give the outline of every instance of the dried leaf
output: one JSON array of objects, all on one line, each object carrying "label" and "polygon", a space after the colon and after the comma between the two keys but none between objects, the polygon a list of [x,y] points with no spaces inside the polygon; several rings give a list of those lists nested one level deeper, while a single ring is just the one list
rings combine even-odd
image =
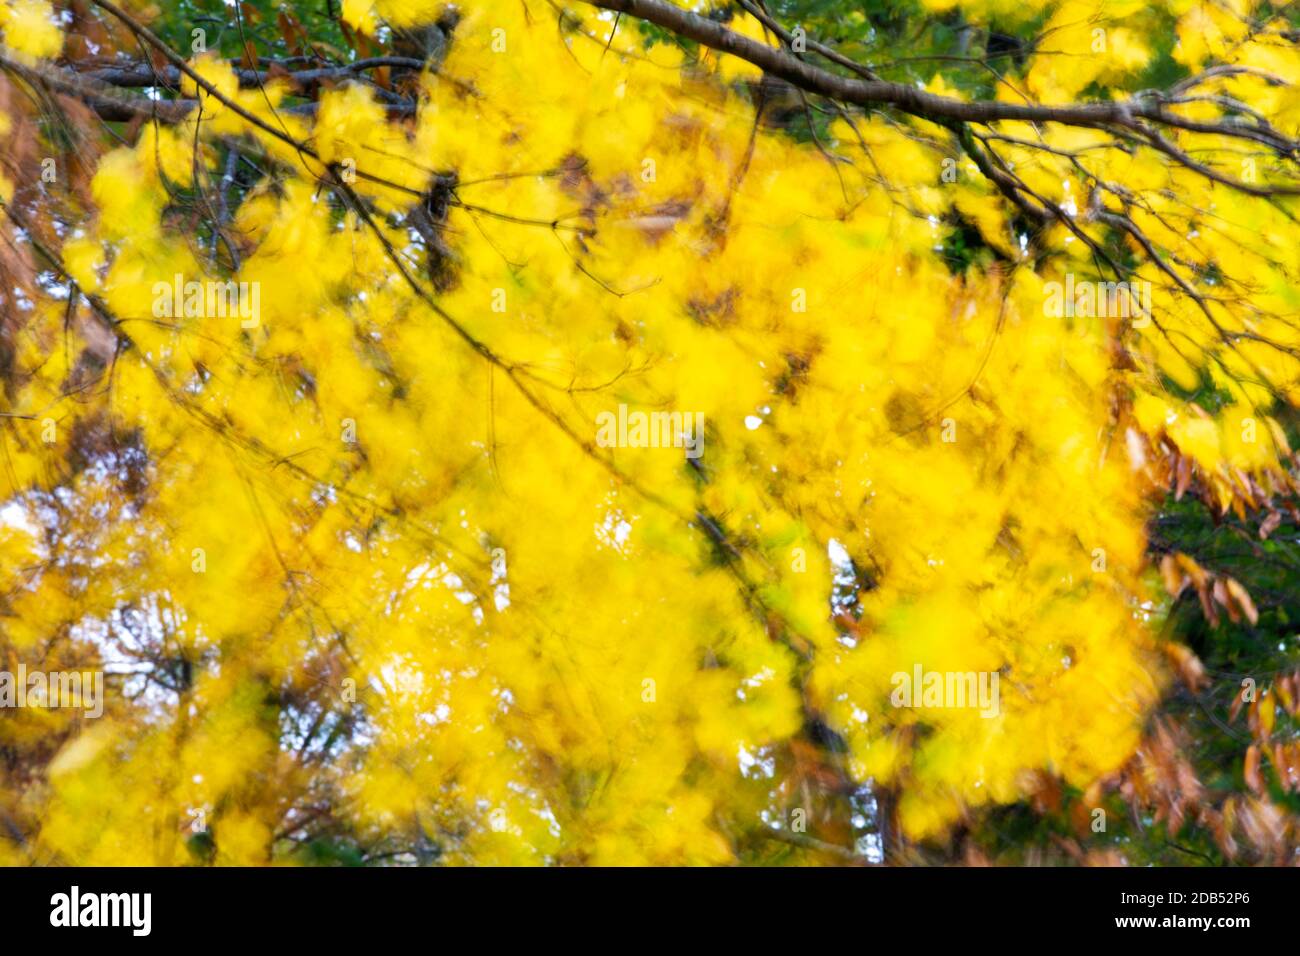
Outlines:
[{"label": "dried leaf", "polygon": [[1258,623],[1259,614],[1249,594],[1241,584],[1233,578],[1229,577],[1223,580],[1228,593],[1253,626]]},{"label": "dried leaf", "polygon": [[1253,792],[1260,793],[1263,789],[1263,784],[1260,772],[1260,753],[1258,745],[1252,743],[1247,750],[1244,762],[1243,771],[1244,779],[1247,785]]}]

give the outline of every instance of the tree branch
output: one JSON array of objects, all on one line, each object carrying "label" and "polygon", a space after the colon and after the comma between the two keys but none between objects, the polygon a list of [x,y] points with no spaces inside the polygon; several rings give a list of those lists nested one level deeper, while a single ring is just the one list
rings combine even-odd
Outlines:
[{"label": "tree branch", "polygon": [[589,5],[642,19],[710,48],[744,60],[806,91],[864,107],[892,105],[908,114],[942,124],[958,121],[986,124],[1003,120],[1064,124],[1089,128],[1121,127],[1138,130],[1135,120],[1143,119],[1169,127],[1257,141],[1291,157],[1300,156],[1300,144],[1271,129],[1236,123],[1207,123],[1190,120],[1168,111],[1162,97],[1141,97],[1120,101],[1053,105],[991,101],[964,101],[934,94],[917,87],[889,81],[852,78],[834,74],[795,57],[785,51],[749,39],[716,22],[662,0],[585,0]]}]

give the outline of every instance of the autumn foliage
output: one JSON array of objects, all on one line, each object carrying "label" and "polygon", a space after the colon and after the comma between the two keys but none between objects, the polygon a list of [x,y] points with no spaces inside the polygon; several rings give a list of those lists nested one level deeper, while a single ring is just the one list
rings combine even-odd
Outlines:
[{"label": "autumn foliage", "polygon": [[[343,0],[327,43],[295,5],[215,5],[236,45],[195,52],[179,13],[139,4],[2,0],[0,299],[0,654],[7,668],[104,670],[105,716],[36,707],[0,713],[0,863],[144,864],[381,861],[586,864],[907,861],[981,852],[961,839],[1012,805],[1062,820],[1052,851],[1081,862],[1122,862],[1091,810],[1207,829],[1223,857],[1282,862],[1295,846],[1300,670],[1264,675],[1231,716],[1249,748],[1226,769],[1243,787],[1200,780],[1165,701],[1216,679],[1165,624],[1172,602],[1196,600],[1208,622],[1257,626],[1261,610],[1243,581],[1153,539],[1150,522],[1173,497],[1249,524],[1261,542],[1298,516],[1290,408],[1299,398],[1300,51],[1282,9],[1254,3],[924,0],[914,15],[1007,23],[1038,41],[981,93],[935,62],[923,67],[930,100],[866,106],[817,94],[610,3],[467,0],[449,20],[442,0]],[[954,119],[962,104],[1152,103],[1146,72],[1158,59],[1169,72],[1155,119]],[[625,412],[703,414],[702,454],[597,441],[598,416]],[[924,672],[997,674],[1000,710],[893,703],[896,674]],[[1052,311],[1049,290],[1071,282],[1144,288],[1150,308]],[[714,3],[711,23],[780,52],[781,5]],[[393,50],[442,16],[444,47],[415,65]],[[823,59],[834,75],[877,82]]]}]

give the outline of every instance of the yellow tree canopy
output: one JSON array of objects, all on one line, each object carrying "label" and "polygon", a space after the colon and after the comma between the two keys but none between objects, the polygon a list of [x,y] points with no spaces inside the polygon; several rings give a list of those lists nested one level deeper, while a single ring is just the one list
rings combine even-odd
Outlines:
[{"label": "yellow tree canopy", "polygon": [[[966,17],[1042,17],[1039,46],[983,101],[934,79],[925,90],[801,53],[764,7],[666,3],[466,0],[451,18],[440,0],[343,0],[340,27],[364,54],[441,18],[448,40],[437,58],[359,66],[261,62],[251,21],[242,58],[165,41],[157,9],[93,0],[60,20],[44,0],[2,0],[4,295],[0,448],[0,649],[10,666],[106,670],[105,714],[27,709],[0,722],[0,815],[0,862],[184,863],[201,830],[217,863],[268,863],[326,825],[370,848],[485,863],[725,863],[772,834],[812,848],[843,842],[833,811],[863,792],[885,803],[891,841],[938,841],[983,810],[1027,798],[1047,777],[1081,791],[1111,786],[1139,748],[1153,708],[1189,657],[1159,637],[1162,579],[1147,557],[1146,521],[1167,490],[1191,491],[1218,510],[1267,511],[1296,487],[1278,410],[1296,399],[1300,54],[1267,4],[970,0]],[[996,710],[897,701],[898,674],[996,674]],[[1143,22],[1175,22],[1183,80],[1158,92],[1131,89],[1154,50]],[[801,139],[770,120],[778,97],[795,115],[816,109],[822,133]],[[959,219],[985,251],[954,266],[948,242]],[[1251,598],[1219,582],[1220,605],[1245,612]],[[1211,408],[1188,397],[1207,384],[1222,399]]]}]

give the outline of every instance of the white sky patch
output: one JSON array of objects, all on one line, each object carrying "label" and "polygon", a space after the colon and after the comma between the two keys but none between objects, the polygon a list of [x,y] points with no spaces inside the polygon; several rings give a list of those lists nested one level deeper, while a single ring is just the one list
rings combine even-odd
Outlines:
[{"label": "white sky patch", "polygon": [[603,546],[611,548],[621,554],[628,554],[628,544],[636,520],[635,516],[629,520],[618,508],[612,508],[605,513],[602,523],[596,524],[594,529],[596,538]]},{"label": "white sky patch", "polygon": [[763,753],[762,749],[751,751],[743,743],[738,746],[738,763],[742,776],[751,779],[773,778],[775,774],[775,755]]}]

